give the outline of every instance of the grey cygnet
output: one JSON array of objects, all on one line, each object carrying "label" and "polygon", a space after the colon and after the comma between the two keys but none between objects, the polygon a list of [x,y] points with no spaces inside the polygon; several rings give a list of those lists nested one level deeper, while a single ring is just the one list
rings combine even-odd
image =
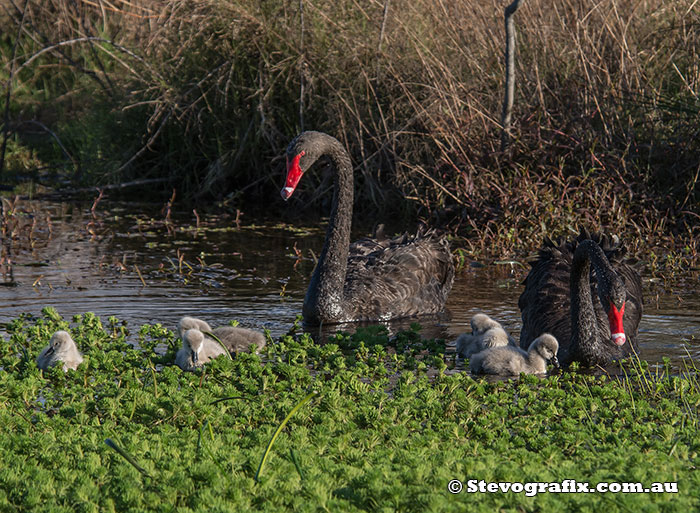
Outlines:
[{"label": "grey cygnet", "polygon": [[47,347],[43,349],[37,358],[36,362],[39,369],[45,370],[58,363],[63,363],[63,369],[66,373],[68,369],[75,370],[83,362],[83,358],[71,336],[68,331],[57,331],[53,334]]},{"label": "grey cygnet", "polygon": [[516,346],[515,341],[503,328],[500,323],[492,319],[488,315],[481,313],[476,313],[471,320],[472,334],[461,334],[456,341],[456,353],[463,358],[469,358],[473,355],[487,348],[504,346],[509,345]]},{"label": "grey cygnet", "polygon": [[528,374],[541,374],[546,372],[547,361],[551,361],[558,367],[557,354],[559,345],[555,337],[549,334],[543,334],[532,342],[527,352],[517,347],[511,346],[504,346],[485,349],[472,357],[470,361],[470,369],[472,373],[479,374],[511,375]]},{"label": "grey cygnet", "polygon": [[202,366],[211,360],[221,355],[226,354],[226,350],[216,341],[206,337],[199,329],[190,329],[184,332],[182,339],[182,346],[176,356],[175,362],[183,371],[192,371]]},{"label": "grey cygnet", "polygon": [[178,329],[181,339],[186,331],[190,329],[196,329],[205,334],[213,334],[218,338],[231,353],[237,353],[247,351],[251,345],[255,345],[258,353],[266,344],[266,339],[264,334],[254,330],[240,327],[224,326],[212,329],[207,322],[193,317],[186,316],[180,320]]}]

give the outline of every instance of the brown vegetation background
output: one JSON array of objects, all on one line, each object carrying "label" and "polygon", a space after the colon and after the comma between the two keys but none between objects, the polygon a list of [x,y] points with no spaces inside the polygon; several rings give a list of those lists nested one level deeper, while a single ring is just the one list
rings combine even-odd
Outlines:
[{"label": "brown vegetation background", "polygon": [[[535,248],[543,237],[570,233],[582,227],[617,231],[638,246],[654,242],[687,255],[697,255],[700,218],[700,115],[700,4],[693,0],[525,1],[515,16],[517,38],[514,140],[506,152],[500,151],[500,116],[504,77],[503,2],[420,0],[169,1],[29,0],[0,0],[2,83],[13,73],[7,122],[2,124],[9,138],[4,175],[41,183],[68,179],[97,185],[148,178],[164,180],[156,187],[177,188],[180,198],[247,208],[260,203],[275,206],[283,176],[283,154],[288,141],[302,129],[324,130],[347,145],[356,167],[356,209],[360,215],[421,217],[463,236],[467,251],[504,255]],[[301,210],[326,212],[330,183],[326,172],[305,177],[306,187],[316,189],[296,200]]]}]

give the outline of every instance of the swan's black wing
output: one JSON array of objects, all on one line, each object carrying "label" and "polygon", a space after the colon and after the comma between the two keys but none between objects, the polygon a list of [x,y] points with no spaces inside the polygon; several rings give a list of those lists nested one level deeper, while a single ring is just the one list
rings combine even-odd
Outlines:
[{"label": "swan's black wing", "polygon": [[[642,313],[642,293],[641,278],[633,263],[625,258],[625,250],[616,237],[582,232],[576,240],[566,242],[560,239],[555,242],[547,239],[539,252],[538,258],[531,263],[532,267],[524,282],[525,288],[519,299],[518,305],[521,311],[523,325],[520,338],[520,347],[527,349],[532,341],[543,333],[548,332],[555,336],[559,343],[558,358],[563,365],[571,362],[575,355],[569,354],[572,324],[571,317],[570,276],[574,253],[579,242],[590,239],[598,243],[603,250],[611,265],[624,281],[627,291],[627,298],[623,320],[628,341],[621,349],[610,342],[610,331],[606,313],[596,298],[593,303],[598,323],[598,339],[613,359],[623,357],[637,347],[638,326]],[[591,272],[591,282],[592,297],[597,298],[597,282]]]},{"label": "swan's black wing", "polygon": [[558,355],[560,362],[566,361],[563,355],[568,353],[568,348],[571,337],[571,319],[570,315],[571,305],[569,280],[573,254],[568,245],[546,239],[537,259],[531,263],[531,270],[523,282],[525,287],[518,301],[523,324],[520,336],[520,347],[526,350],[534,339],[545,332],[555,336],[559,343]]},{"label": "swan's black wing", "polygon": [[350,247],[344,293],[347,309],[355,320],[384,320],[438,313],[442,310],[454,280],[454,266],[448,240],[434,231],[421,229],[414,237],[406,234],[394,238],[374,239],[366,238],[353,243]]}]

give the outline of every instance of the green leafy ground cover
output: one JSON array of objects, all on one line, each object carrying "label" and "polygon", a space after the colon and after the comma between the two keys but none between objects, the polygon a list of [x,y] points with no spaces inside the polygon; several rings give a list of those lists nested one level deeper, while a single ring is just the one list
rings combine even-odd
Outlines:
[{"label": "green leafy ground cover", "polygon": [[[230,360],[221,357],[201,372],[187,374],[171,364],[178,343],[173,332],[156,323],[132,333],[114,317],[104,324],[90,312],[67,322],[47,308],[42,318],[21,317],[8,325],[9,340],[0,342],[0,511],[9,511],[335,511],[596,511],[694,511],[700,506],[698,409],[700,390],[694,368],[675,376],[665,371],[647,373],[644,363],[625,364],[620,378],[573,373],[490,382],[447,370],[444,343],[421,340],[417,328],[390,339],[382,328],[363,330],[354,335],[338,335],[322,346],[297,330],[269,344],[263,355],[243,354]],[[454,480],[545,482],[573,479],[588,482],[678,482],[678,493],[542,493],[530,498],[523,493],[448,493],[447,482]],[[69,328],[87,360],[77,371],[39,371],[33,360],[55,330]],[[270,439],[287,415],[312,392],[316,393],[293,414],[275,441],[257,483],[255,477]],[[113,445],[131,454],[140,471],[115,450]]]}]

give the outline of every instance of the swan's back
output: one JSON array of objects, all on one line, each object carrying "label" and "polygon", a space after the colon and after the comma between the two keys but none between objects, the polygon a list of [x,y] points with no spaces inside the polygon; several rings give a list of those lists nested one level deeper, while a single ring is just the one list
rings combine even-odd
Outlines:
[{"label": "swan's back", "polygon": [[439,313],[443,309],[454,280],[454,264],[447,239],[434,231],[421,228],[415,236],[404,234],[394,238],[381,240],[366,238],[353,243],[350,247],[344,294],[348,310],[353,312],[353,320],[380,320]]},{"label": "swan's back", "polygon": [[572,241],[546,239],[524,282],[525,288],[517,302],[521,312],[523,325],[520,337],[520,347],[526,349],[541,333],[549,332],[559,341],[559,359],[564,365],[572,361],[569,352],[572,333],[570,278],[574,253],[579,243],[589,238],[599,245],[612,267],[624,282],[628,294],[623,318],[625,330],[630,342],[619,348],[606,343],[611,337],[607,315],[598,300],[597,283],[592,271],[590,282],[594,310],[597,320],[598,340],[605,344],[615,358],[623,357],[631,352],[636,345],[638,326],[641,316],[642,295],[640,275],[625,257],[626,250],[615,237],[598,234],[591,234],[585,231]]},{"label": "swan's back", "polygon": [[189,316],[185,316],[180,319],[178,326],[179,335],[182,340],[185,332],[191,329],[196,329],[202,332],[210,332],[213,330],[210,326],[206,321],[196,318]]}]

